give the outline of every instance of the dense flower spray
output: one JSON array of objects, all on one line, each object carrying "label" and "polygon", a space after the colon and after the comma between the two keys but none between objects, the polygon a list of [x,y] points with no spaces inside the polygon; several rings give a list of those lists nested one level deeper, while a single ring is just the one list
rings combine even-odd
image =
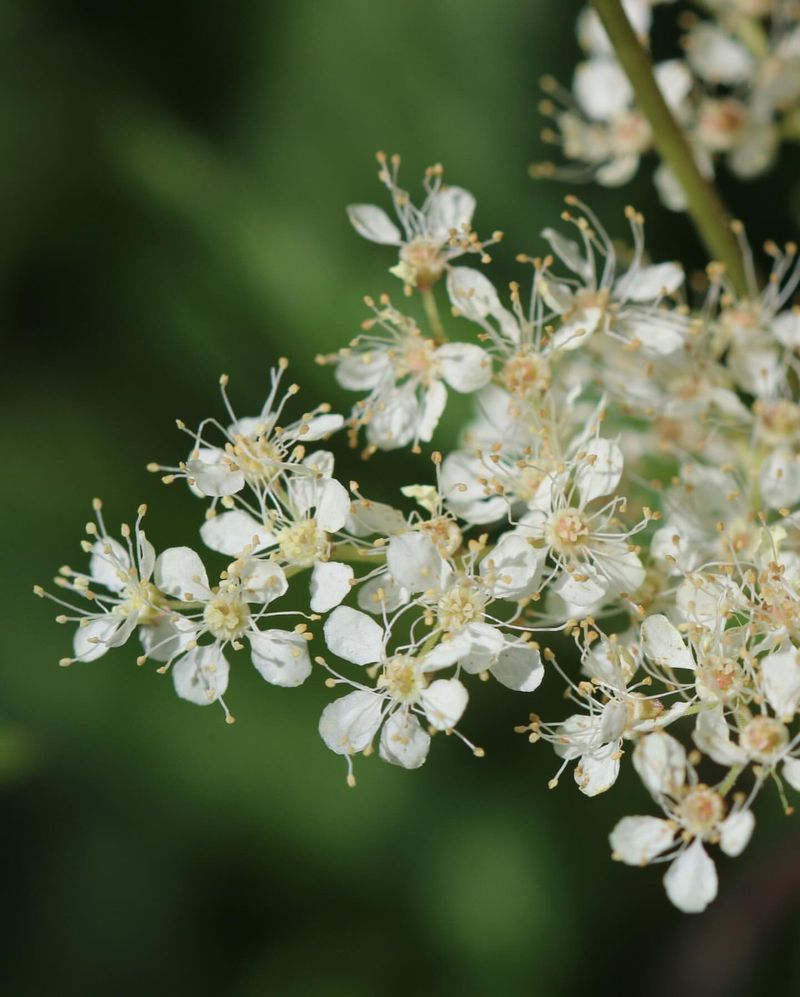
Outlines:
[{"label": "dense flower spray", "polygon": [[[719,263],[709,263],[702,292],[688,292],[680,263],[649,259],[641,214],[627,208],[630,246],[620,248],[587,205],[569,196],[559,225],[543,229],[537,255],[519,254],[519,278],[501,289],[486,275],[490,244],[472,229],[476,200],[465,188],[446,185],[441,165],[427,169],[418,206],[399,184],[399,157],[378,154],[379,180],[389,192],[396,221],[377,205],[352,205],[348,216],[359,235],[380,245],[403,292],[365,299],[368,313],[358,334],[337,352],[317,358],[357,400],[341,415],[322,402],[304,410],[283,358],[271,370],[266,400],[256,415],[236,415],[222,376],[222,416],[178,428],[189,438],[182,460],[149,466],[168,483],[183,482],[206,509],[197,520],[205,556],[183,545],[156,551],[144,533],[145,508],[113,537],[98,499],[82,543],[87,569],[60,568],[55,592],[35,591],[59,604],[58,622],[74,627],[72,652],[61,665],[85,664],[130,641],[138,644],[137,662],[171,674],[176,695],[198,705],[220,704],[228,723],[234,719],[226,699],[230,671],[245,659],[272,685],[295,688],[317,672],[335,693],[318,720],[321,740],[343,760],[350,786],[363,755],[412,770],[425,764],[434,741],[450,734],[478,758],[485,753],[471,738],[468,705],[487,679],[521,694],[517,731],[555,751],[554,789],[567,772],[587,798],[610,790],[629,759],[656,813],[623,817],[609,834],[613,857],[628,865],[667,864],[664,885],[669,899],[684,912],[701,912],[718,892],[714,850],[733,857],[745,849],[754,828],[753,804],[764,785],[776,785],[787,813],[786,787],[800,792],[800,311],[792,306],[800,275],[795,245],[764,247],[773,267],[764,290],[757,284],[742,226],[735,226],[749,280],[741,287]],[[709,4],[709,18],[690,25],[687,62],[663,64],[656,75],[672,107],[688,122],[702,162],[723,150],[738,172],[754,171],[753,130],[771,128],[798,96],[795,41],[776,2]],[[619,183],[632,174],[649,143],[649,131],[595,16],[583,14],[579,33],[590,59],[577,70],[575,100],[555,114],[567,156],[587,162],[600,182]],[[453,449],[420,458],[420,474],[391,503],[339,475],[327,440],[338,433],[365,454],[430,444],[453,391],[474,398],[474,414]],[[733,27],[767,18],[775,25],[775,47],[760,61]],[[570,704],[563,716],[540,717],[535,694],[542,683],[560,683]],[[631,0],[628,11],[642,33],[649,27],[650,4]],[[553,635],[573,641],[572,662],[556,660]]]}]

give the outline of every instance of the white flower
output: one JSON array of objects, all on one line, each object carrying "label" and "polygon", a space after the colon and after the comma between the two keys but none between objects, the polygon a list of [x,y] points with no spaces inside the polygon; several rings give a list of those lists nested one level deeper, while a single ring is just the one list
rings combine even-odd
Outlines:
[{"label": "white flower", "polygon": [[[155,561],[154,576],[160,590],[184,605],[182,613],[174,612],[169,620],[180,642],[160,671],[178,668],[174,681],[179,695],[193,702],[204,702],[201,693],[204,688],[211,694],[210,701],[220,700],[230,723],[231,717],[221,696],[227,683],[228,668],[223,652],[229,646],[236,650],[242,649],[244,640],[249,641],[252,663],[265,680],[275,685],[291,687],[301,684],[312,672],[306,643],[309,636],[303,623],[293,631],[261,630],[259,623],[270,616],[268,605],[287,591],[288,583],[282,569],[277,563],[246,556],[229,565],[218,585],[212,588],[200,557],[188,547],[166,549]],[[208,672],[211,666],[218,669],[212,678]],[[211,644],[200,644],[206,638],[211,638]]]},{"label": "white flower", "polygon": [[77,606],[49,594],[38,586],[34,590],[37,595],[49,598],[70,612],[57,617],[60,623],[76,622],[78,626],[73,643],[74,657],[61,659],[61,665],[97,660],[112,648],[122,646],[138,627],[155,628],[162,619],[166,603],[163,595],[151,581],[156,558],[154,549],[147,539],[141,525],[146,509],[144,505],[139,507],[133,531],[124,523],[121,528],[124,545],[108,535],[102,514],[102,503],[96,498],[93,503],[96,521],[87,524],[86,531],[90,538],[81,542],[82,550],[90,555],[89,570],[85,574],[64,566],[55,581],[60,588],[88,600],[90,608]]},{"label": "white flower", "polygon": [[492,377],[492,358],[480,347],[471,343],[448,343],[441,345],[422,335],[415,322],[392,306],[388,299],[383,298],[374,318],[364,323],[365,333],[356,338],[350,346],[329,357],[318,357],[318,362],[335,364],[336,380],[346,389],[369,392],[355,407],[351,422],[355,428],[365,426],[368,443],[374,448],[389,450],[430,441],[446,405],[448,386],[460,393],[472,393],[485,386]]},{"label": "white flower", "polygon": [[476,204],[472,194],[460,187],[442,185],[442,166],[438,165],[427,168],[424,179],[425,199],[419,208],[412,204],[409,194],[398,186],[397,180],[400,158],[397,154],[388,158],[382,153],[378,153],[379,178],[389,191],[400,227],[393,222],[382,208],[368,204],[352,204],[346,209],[351,222],[361,236],[376,243],[400,248],[400,262],[390,271],[402,280],[408,291],[415,286],[425,290],[438,280],[452,259],[467,253],[478,253],[487,262],[486,247],[502,238],[500,233],[494,233],[491,239],[481,242],[470,227]]},{"label": "white flower", "polygon": [[325,639],[330,650],[339,657],[356,665],[377,667],[377,679],[374,688],[339,678],[356,687],[354,691],[328,705],[323,711],[319,726],[321,737],[331,750],[346,757],[348,765],[348,781],[353,785],[352,756],[368,748],[382,727],[380,754],[383,759],[406,768],[417,768],[425,762],[430,744],[430,735],[420,726],[419,717],[423,717],[434,730],[452,731],[458,723],[467,704],[468,694],[462,683],[456,679],[430,679],[431,674],[450,665],[424,655],[418,656],[408,653],[387,654],[386,647],[389,634],[366,614],[348,607],[338,607],[325,623]]}]

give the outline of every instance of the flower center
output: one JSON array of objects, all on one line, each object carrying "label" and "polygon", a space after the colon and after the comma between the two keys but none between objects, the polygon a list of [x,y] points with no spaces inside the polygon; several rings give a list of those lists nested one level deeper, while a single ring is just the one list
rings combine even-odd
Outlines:
[{"label": "flower center", "polygon": [[429,287],[439,279],[443,271],[445,262],[441,249],[441,243],[425,238],[417,238],[401,248],[400,255],[403,277],[406,283],[423,288]]},{"label": "flower center", "polygon": [[724,815],[724,802],[721,796],[717,793],[704,786],[698,786],[687,794],[681,806],[680,811],[687,829],[693,834],[703,836],[714,830]]},{"label": "flower center", "polygon": [[485,597],[478,585],[464,579],[443,593],[438,602],[437,611],[437,616],[439,623],[444,630],[448,632],[458,631],[468,624],[481,621],[484,617]]},{"label": "flower center", "polygon": [[787,729],[779,720],[766,716],[760,716],[749,722],[742,732],[741,741],[746,750],[756,759],[764,762],[770,761],[780,754],[788,742],[789,737]]},{"label": "flower center", "polygon": [[204,612],[204,620],[209,631],[215,638],[224,641],[232,640],[240,636],[247,628],[250,615],[248,606],[237,594],[229,592],[221,592],[207,603]]},{"label": "flower center", "polygon": [[271,483],[280,475],[284,456],[282,449],[274,440],[270,439],[269,434],[265,432],[249,436],[236,436],[234,450],[237,464],[249,483],[258,485]]},{"label": "flower center", "polygon": [[307,566],[313,564],[315,560],[327,557],[329,550],[326,532],[318,527],[316,519],[310,518],[298,522],[284,528],[278,532],[278,545],[281,555],[288,561],[296,565]]},{"label": "flower center", "polygon": [[505,364],[500,376],[509,393],[519,396],[524,396],[530,393],[542,393],[549,388],[551,381],[551,375],[550,366],[544,358],[534,353],[521,352],[511,357]]},{"label": "flower center", "polygon": [[378,687],[385,689],[394,700],[409,704],[417,700],[421,691],[425,688],[426,682],[424,675],[419,669],[416,659],[408,655],[396,655],[387,661],[384,670],[377,683]]},{"label": "flower center", "polygon": [[436,371],[435,345],[433,341],[417,334],[406,337],[395,360],[395,370],[398,378],[408,376],[424,381],[429,379]]},{"label": "flower center", "polygon": [[586,538],[589,534],[589,527],[582,513],[573,509],[568,509],[557,514],[551,519],[550,528],[550,537],[552,546],[560,553],[568,553],[583,546]]}]

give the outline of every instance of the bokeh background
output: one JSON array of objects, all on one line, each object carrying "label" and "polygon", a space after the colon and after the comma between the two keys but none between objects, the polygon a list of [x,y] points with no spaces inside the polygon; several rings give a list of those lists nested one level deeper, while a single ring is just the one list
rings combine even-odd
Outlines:
[{"label": "bokeh background", "polygon": [[[182,488],[165,489],[144,465],[183,456],[184,444],[173,424],[219,411],[216,377],[226,370],[240,412],[259,408],[270,363],[288,353],[305,399],[349,403],[311,358],[348,340],[364,315],[361,295],[399,288],[387,271],[392,252],[360,241],[345,221],[345,203],[381,198],[372,156],[378,147],[404,153],[404,178],[412,188],[428,162],[445,161],[448,177],[478,193],[478,230],[505,229],[494,272],[501,282],[513,276],[516,251],[541,252],[540,228],[556,221],[565,187],[528,180],[527,164],[548,154],[538,139],[537,78],[547,70],[567,80],[579,53],[573,39],[574,8],[554,0],[228,0],[224,3],[27,0],[0,9],[0,304],[4,342],[0,742],[3,925],[0,988],[12,996],[138,994],[322,997],[634,994],[741,995],[800,992],[800,818],[786,820],[769,792],[762,801],[758,833],[744,859],[721,864],[721,897],[705,916],[687,918],[668,907],[655,870],[629,870],[610,862],[606,834],[618,817],[648,805],[634,779],[623,777],[615,793],[589,801],[567,779],[548,793],[554,755],[511,731],[529,712],[527,700],[490,683],[470,707],[466,731],[488,750],[483,762],[444,738],[425,768],[409,774],[369,759],[358,765],[359,787],[346,789],[343,764],[318,741],[317,717],[329,694],[317,680],[294,692],[267,687],[244,660],[235,668],[229,698],[239,722],[228,728],[218,712],[177,701],[168,680],[135,665],[135,648],[62,671],[55,662],[69,651],[70,635],[29,592],[61,564],[75,562],[92,495],[103,495],[111,522],[131,518],[139,501],[149,503],[148,533],[157,546],[194,542],[202,509]],[[583,191],[620,235],[622,206],[630,199],[646,212],[655,255],[704,262],[687,222],[659,208],[645,174],[624,192]],[[789,155],[766,181],[728,191],[756,240],[793,236],[798,159]],[[427,465],[405,453],[376,459],[369,471],[386,490],[427,476]],[[539,712],[559,716],[558,682],[537,692]],[[446,448],[457,431],[458,412],[444,424],[436,442]],[[368,479],[340,446],[344,474]],[[670,32],[656,30],[656,46],[673,44]]]}]

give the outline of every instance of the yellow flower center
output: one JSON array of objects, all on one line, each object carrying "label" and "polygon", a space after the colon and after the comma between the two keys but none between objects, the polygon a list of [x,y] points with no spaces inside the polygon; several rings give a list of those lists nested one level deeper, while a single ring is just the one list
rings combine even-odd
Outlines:
[{"label": "yellow flower center", "polygon": [[310,518],[297,522],[278,531],[278,545],[280,553],[288,562],[302,566],[308,566],[318,559],[325,559],[330,551],[326,533],[318,527],[316,519]]},{"label": "yellow flower center", "polygon": [[688,831],[695,835],[704,836],[715,829],[724,816],[725,805],[722,796],[705,786],[698,786],[690,791],[684,799],[680,809],[681,815]]},{"label": "yellow flower center", "polygon": [[589,527],[582,513],[572,508],[558,513],[551,519],[550,528],[550,538],[552,547],[560,553],[569,553],[583,546],[586,538],[589,534]]},{"label": "yellow flower center", "polygon": [[378,687],[386,690],[396,701],[410,704],[416,701],[426,684],[425,676],[419,669],[417,661],[409,655],[395,655],[386,664],[384,670],[377,683]]},{"label": "yellow flower center", "polygon": [[248,606],[235,592],[221,592],[207,603],[204,612],[204,621],[210,633],[216,638],[224,641],[233,640],[240,636],[247,628],[250,615]]},{"label": "yellow flower center", "polygon": [[437,611],[438,622],[445,631],[450,632],[457,631],[471,623],[482,621],[484,616],[485,597],[476,583],[463,579],[442,594],[438,602]]}]

